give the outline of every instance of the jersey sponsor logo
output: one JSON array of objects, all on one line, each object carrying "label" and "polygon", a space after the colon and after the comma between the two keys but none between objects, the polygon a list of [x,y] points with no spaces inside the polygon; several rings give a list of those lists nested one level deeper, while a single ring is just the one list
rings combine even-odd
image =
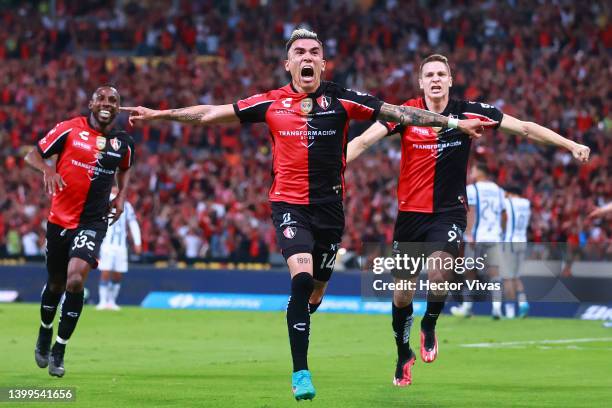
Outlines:
[{"label": "jersey sponsor logo", "polygon": [[458,140],[451,142],[446,142],[430,144],[423,144],[413,143],[412,147],[416,150],[431,150],[431,156],[435,158],[440,157],[444,150],[448,148],[454,147],[458,147],[462,145],[462,141]]},{"label": "jersey sponsor logo", "polygon": [[114,175],[116,171],[85,163],[72,159],[71,162],[72,165],[83,168],[87,170],[90,176],[94,176],[92,180],[101,174]]},{"label": "jersey sponsor logo", "polygon": [[313,100],[310,98],[304,98],[300,103],[300,108],[302,112],[302,113],[307,114],[311,112],[313,108]]},{"label": "jersey sponsor logo", "polygon": [[88,138],[89,132],[87,131],[81,131],[79,134],[80,138],[85,141],[86,141],[90,138]]},{"label": "jersey sponsor logo", "polygon": [[78,140],[74,140],[73,142],[73,146],[84,150],[91,151],[92,147],[88,144],[80,141]]},{"label": "jersey sponsor logo", "polygon": [[99,150],[103,150],[106,146],[106,138],[102,136],[98,136],[96,139],[96,146],[98,149]]},{"label": "jersey sponsor logo", "polygon": [[411,128],[411,131],[418,134],[426,136],[429,136],[430,132],[429,132],[428,128],[418,127],[415,126]]},{"label": "jersey sponsor logo", "polygon": [[119,150],[121,145],[121,141],[119,141],[116,137],[112,139],[111,139],[110,143],[112,148],[116,151]]},{"label": "jersey sponsor logo", "polygon": [[110,151],[105,153],[107,154],[114,157],[121,157],[121,155],[117,153],[111,152]]},{"label": "jersey sponsor logo", "polygon": [[283,230],[283,235],[288,239],[293,239],[295,236],[297,232],[297,228],[295,227],[288,227]]},{"label": "jersey sponsor logo", "polygon": [[293,325],[293,328],[299,331],[305,331],[306,329],[306,323],[297,323]]},{"label": "jersey sponsor logo", "polygon": [[295,224],[298,222],[291,220],[291,213],[284,213],[283,216],[283,221],[280,225],[279,227],[281,227]]},{"label": "jersey sponsor logo", "polygon": [[320,107],[324,110],[328,110],[327,109],[331,104],[331,98],[325,95],[323,95],[317,99],[317,102]]},{"label": "jersey sponsor logo", "polygon": [[286,108],[291,108],[292,100],[292,98],[285,98],[281,100],[281,102],[282,106]]}]

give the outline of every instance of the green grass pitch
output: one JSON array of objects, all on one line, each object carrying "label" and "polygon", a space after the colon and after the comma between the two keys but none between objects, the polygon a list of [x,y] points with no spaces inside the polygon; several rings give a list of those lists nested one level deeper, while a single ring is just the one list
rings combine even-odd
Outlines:
[{"label": "green grass pitch", "polygon": [[[53,403],[53,407],[296,407],[290,389],[290,355],[283,313],[156,310],[126,307],[121,312],[95,311],[91,305],[86,307],[66,353],[66,376],[61,379],[53,378],[34,364],[33,351],[39,318],[37,305],[0,305],[0,387],[76,387],[76,403]],[[426,364],[418,359],[413,371],[413,386],[401,390],[391,385],[394,366],[394,343],[391,333],[390,316],[351,315],[318,313],[313,316],[309,363],[317,393],[315,401],[298,404],[311,407],[612,407],[612,330],[603,328],[600,322],[558,319],[537,319],[493,321],[487,318],[461,319],[443,316],[437,325],[441,351],[435,364]],[[520,342],[484,348],[464,348],[462,344]],[[41,407],[40,403],[0,403],[0,407]],[[599,340],[525,343],[529,341],[595,338]],[[418,346],[417,318],[412,333],[412,344]]]}]

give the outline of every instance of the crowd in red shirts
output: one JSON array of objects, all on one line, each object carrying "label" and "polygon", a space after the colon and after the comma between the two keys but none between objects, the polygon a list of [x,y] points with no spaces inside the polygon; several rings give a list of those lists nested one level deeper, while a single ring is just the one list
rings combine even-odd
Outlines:
[{"label": "crowd in red shirts", "polygon": [[[610,129],[612,23],[609,2],[563,2],[489,1],[442,2],[427,10],[421,2],[373,1],[283,2],[240,1],[219,7],[211,1],[147,2],[99,2],[87,8],[80,1],[59,0],[54,14],[45,2],[16,2],[14,7],[0,10],[0,205],[0,252],[10,254],[39,252],[44,242],[44,224],[50,200],[42,191],[42,178],[24,166],[23,157],[29,148],[57,122],[85,113],[91,92],[100,84],[112,84],[120,90],[123,104],[161,108],[226,103],[286,84],[284,41],[293,28],[307,21],[324,41],[327,66],[324,78],[370,93],[395,104],[420,94],[416,81],[420,59],[434,52],[448,56],[453,72],[452,97],[487,102],[516,117],[540,123],[592,148],[592,160],[580,167],[567,152],[540,146],[493,131],[476,143],[474,157],[487,162],[500,185],[519,184],[534,206],[529,239],[540,242],[565,241],[577,246],[611,245],[612,231],[610,220],[586,220],[589,210],[612,200]],[[149,256],[260,260],[277,251],[267,198],[271,168],[270,141],[265,126],[215,126],[207,128],[167,123],[158,123],[129,130],[137,142],[136,163],[129,196],[143,230],[143,249]],[[367,241],[390,241],[397,209],[395,191],[400,158],[398,140],[388,139],[347,167],[345,209],[348,221],[343,246],[356,251]],[[352,137],[365,128],[367,123],[355,123],[350,130]],[[118,125],[128,126],[124,115]]]}]

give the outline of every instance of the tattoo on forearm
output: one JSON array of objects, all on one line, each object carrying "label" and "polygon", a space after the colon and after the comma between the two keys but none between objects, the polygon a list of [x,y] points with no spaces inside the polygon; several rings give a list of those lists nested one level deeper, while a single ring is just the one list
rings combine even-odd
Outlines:
[{"label": "tattoo on forearm", "polygon": [[300,264],[310,264],[310,258],[306,257],[298,257],[297,259],[297,263]]},{"label": "tattoo on forearm", "polygon": [[408,106],[400,106],[384,103],[378,116],[379,120],[399,123],[405,125],[430,126],[446,126],[448,123],[448,117],[429,111]]},{"label": "tattoo on forearm", "polygon": [[182,122],[195,123],[201,122],[203,117],[204,117],[204,113],[197,113],[186,111],[190,108],[183,108],[179,109],[172,109],[169,115],[167,115],[169,119]]}]

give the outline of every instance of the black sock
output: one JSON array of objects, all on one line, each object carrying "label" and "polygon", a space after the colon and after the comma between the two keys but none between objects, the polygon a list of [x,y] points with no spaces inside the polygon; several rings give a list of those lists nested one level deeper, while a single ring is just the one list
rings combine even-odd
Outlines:
[{"label": "black sock", "polygon": [[291,350],[293,362],[293,372],[308,369],[307,362],[307,356],[309,339],[310,323],[310,316],[308,310],[308,301],[314,288],[313,276],[303,271],[293,277],[291,283],[291,295],[288,303],[286,316]]},{"label": "black sock", "polygon": [[[63,293],[58,294],[54,293],[49,290],[48,285],[45,285],[41,297],[40,316],[41,314],[41,323],[47,326],[52,324],[56,313],[57,307],[61,299]],[[49,327],[48,330],[52,330]]]},{"label": "black sock", "polygon": [[423,318],[421,322],[421,329],[425,331],[431,331],[435,330],[436,323],[438,318],[444,307],[446,295],[442,296],[435,296],[431,295],[433,296],[428,296],[427,307]]},{"label": "black sock", "polygon": [[410,331],[413,321],[413,303],[411,302],[408,306],[401,308],[398,307],[392,302],[392,323],[398,354],[398,361],[402,362],[409,359],[411,355],[409,341],[410,335]]},{"label": "black sock", "polygon": [[67,292],[62,307],[62,311],[58,329],[58,337],[65,341],[69,340],[74,331],[83,308],[84,299],[84,295],[83,291],[77,293]]},{"label": "black sock", "polygon": [[314,304],[309,302],[309,311],[311,315],[315,313],[318,308],[321,304],[323,302],[321,302]]}]

